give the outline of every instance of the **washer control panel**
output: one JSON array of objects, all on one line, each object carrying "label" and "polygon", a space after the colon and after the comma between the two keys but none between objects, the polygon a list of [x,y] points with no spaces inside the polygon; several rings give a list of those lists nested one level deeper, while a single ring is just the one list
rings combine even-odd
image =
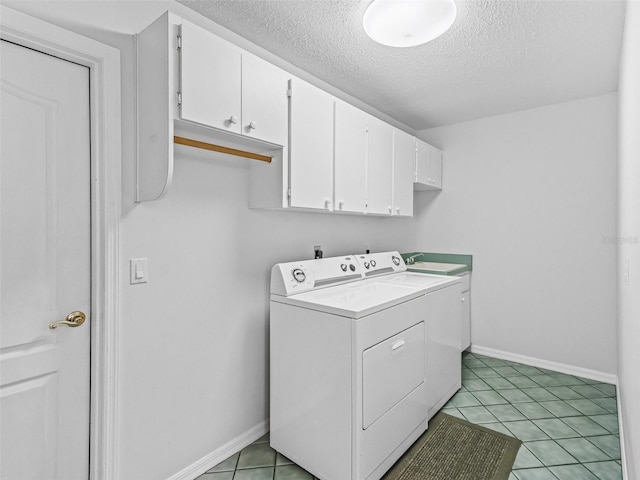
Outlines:
[{"label": "washer control panel", "polygon": [[354,256],[343,256],[277,264],[272,268],[271,283],[271,293],[286,296],[311,290],[340,284],[364,278],[363,268]]},{"label": "washer control panel", "polygon": [[406,271],[407,268],[401,256],[398,252],[382,252],[378,253],[374,253],[357,255],[356,258],[363,268],[365,277],[369,277],[373,276]]}]

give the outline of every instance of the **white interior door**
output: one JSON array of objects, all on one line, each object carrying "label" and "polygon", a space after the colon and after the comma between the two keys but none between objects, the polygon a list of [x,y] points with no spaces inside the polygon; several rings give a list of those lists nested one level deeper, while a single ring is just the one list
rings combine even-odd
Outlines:
[{"label": "white interior door", "polygon": [[[90,148],[89,75],[88,68],[1,40],[0,45],[1,70],[0,234],[0,369],[1,456],[0,477],[4,480],[87,480],[89,470],[90,354]],[[88,319],[82,326],[50,329],[50,323],[64,318],[72,311],[83,311]]]}]

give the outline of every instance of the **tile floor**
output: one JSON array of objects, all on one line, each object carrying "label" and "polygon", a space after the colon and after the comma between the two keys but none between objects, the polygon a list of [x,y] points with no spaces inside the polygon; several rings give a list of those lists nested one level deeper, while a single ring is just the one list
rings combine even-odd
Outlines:
[{"label": "tile floor", "polygon": [[[612,385],[471,353],[463,353],[462,388],[443,408],[444,412],[516,437],[523,441],[514,465],[510,480],[622,480],[618,428],[616,389]],[[196,480],[315,480],[313,476],[270,448],[267,435],[211,469]]]}]

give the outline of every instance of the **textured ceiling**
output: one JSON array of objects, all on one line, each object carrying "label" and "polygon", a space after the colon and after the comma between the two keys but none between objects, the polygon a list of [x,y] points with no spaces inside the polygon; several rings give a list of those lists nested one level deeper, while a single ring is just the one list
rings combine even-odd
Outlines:
[{"label": "textured ceiling", "polygon": [[298,67],[417,130],[586,97],[616,91],[625,6],[622,0],[457,0],[458,16],[452,28],[441,37],[425,45],[404,49],[381,46],[369,39],[364,32],[360,19],[371,0],[177,0],[181,3]]}]

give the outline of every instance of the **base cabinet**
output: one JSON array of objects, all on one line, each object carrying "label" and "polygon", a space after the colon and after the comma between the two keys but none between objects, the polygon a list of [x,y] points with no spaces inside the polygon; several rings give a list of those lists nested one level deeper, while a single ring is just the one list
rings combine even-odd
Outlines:
[{"label": "base cabinet", "polygon": [[471,346],[471,300],[470,283],[471,273],[467,273],[461,276],[462,284],[461,300],[462,308],[462,319],[461,342],[461,351],[465,350]]},{"label": "base cabinet", "polygon": [[458,344],[461,334],[461,310],[460,303],[461,287],[458,283],[454,285],[425,295],[425,309],[427,321],[427,373],[428,397],[428,418],[432,417],[461,387],[461,357]]}]

